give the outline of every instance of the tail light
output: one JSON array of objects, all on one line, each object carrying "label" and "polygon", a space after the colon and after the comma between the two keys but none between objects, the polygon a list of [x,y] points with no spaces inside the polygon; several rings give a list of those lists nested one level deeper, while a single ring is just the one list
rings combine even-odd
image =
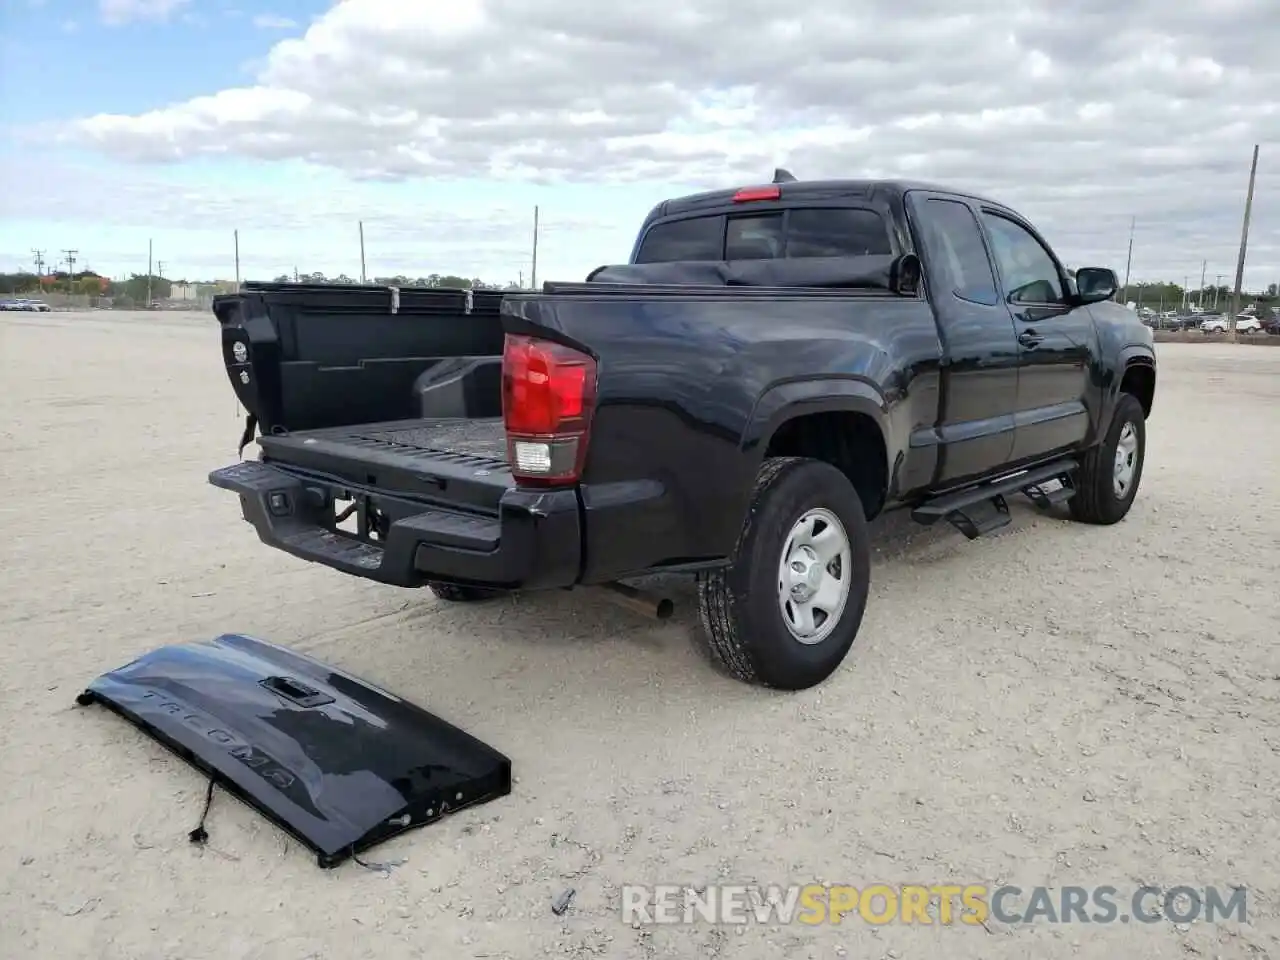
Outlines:
[{"label": "tail light", "polygon": [[596,397],[596,362],[590,355],[554,342],[518,335],[506,334],[502,368],[502,399],[509,460],[513,476],[520,482],[532,485],[555,485],[578,482],[583,467]]}]

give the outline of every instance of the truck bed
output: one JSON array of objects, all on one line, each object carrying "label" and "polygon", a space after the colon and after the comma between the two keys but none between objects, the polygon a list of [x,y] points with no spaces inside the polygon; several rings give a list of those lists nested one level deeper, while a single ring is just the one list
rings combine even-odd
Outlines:
[{"label": "truck bed", "polygon": [[501,418],[424,418],[296,432],[285,437],[264,437],[264,442],[293,439],[307,445],[308,439],[337,444],[346,444],[363,449],[384,450],[412,458],[422,456],[431,458],[438,454],[456,454],[506,462],[505,434]]},{"label": "truck bed", "polygon": [[502,418],[445,418],[439,419],[414,419],[309,430],[259,437],[264,461],[304,471],[326,479],[349,482],[353,489],[368,489],[430,500],[447,492],[449,503],[489,512],[496,510],[499,497],[512,483],[506,455],[505,433]]}]

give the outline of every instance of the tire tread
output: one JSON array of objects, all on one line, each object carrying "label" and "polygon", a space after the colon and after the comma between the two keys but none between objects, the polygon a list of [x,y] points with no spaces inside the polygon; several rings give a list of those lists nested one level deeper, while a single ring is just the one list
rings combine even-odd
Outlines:
[{"label": "tire tread", "polygon": [[[742,628],[740,604],[750,602],[753,594],[745,593],[743,580],[753,580],[753,572],[740,566],[751,561],[748,552],[753,549],[750,539],[762,513],[768,509],[771,494],[794,471],[816,465],[832,470],[836,469],[822,461],[801,457],[778,457],[765,460],[757,474],[746,517],[736,542],[730,565],[708,572],[699,582],[698,597],[701,647],[715,665],[733,678],[750,684],[792,690],[808,685],[803,681],[772,681],[761,674],[749,635]],[[860,625],[866,598],[864,594],[856,603],[857,612],[853,616]],[[856,506],[858,520],[863,521],[862,506],[850,484],[849,493]],[[766,672],[772,673],[777,667],[770,667]],[[854,540],[854,530],[848,534]]]},{"label": "tire tread", "polygon": [[[713,659],[733,677],[747,683],[759,683],[759,678],[742,639],[734,628],[732,616],[733,594],[728,582],[729,567],[710,571],[698,590],[698,603],[703,639]],[[735,544],[734,557],[739,556],[754,523],[763,495],[785,469],[806,461],[797,457],[775,457],[766,460],[759,471],[751,495],[747,518]]]},{"label": "tire tread", "polygon": [[[1076,493],[1067,503],[1071,517],[1079,522],[1095,525],[1108,525],[1118,522],[1127,512],[1127,508],[1117,516],[1111,508],[1115,502],[1111,486],[1112,481],[1110,459],[1114,456],[1113,449],[1123,423],[1131,419],[1143,424],[1144,418],[1141,402],[1132,394],[1122,393],[1118,398],[1111,425],[1104,442],[1094,445],[1084,456],[1076,473]],[[1139,450],[1139,471],[1145,460],[1145,435]],[[1136,496],[1136,488],[1129,502]],[[1140,472],[1135,479],[1141,480]]]}]

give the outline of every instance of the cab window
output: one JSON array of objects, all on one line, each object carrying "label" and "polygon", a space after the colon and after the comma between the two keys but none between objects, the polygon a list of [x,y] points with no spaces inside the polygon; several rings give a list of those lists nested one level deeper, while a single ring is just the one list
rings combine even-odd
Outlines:
[{"label": "cab window", "polygon": [[985,210],[983,216],[992,244],[993,252],[1001,277],[1004,295],[1009,302],[1029,304],[1059,304],[1064,302],[1062,282],[1056,263],[1039,240],[1022,226],[1003,216]]}]

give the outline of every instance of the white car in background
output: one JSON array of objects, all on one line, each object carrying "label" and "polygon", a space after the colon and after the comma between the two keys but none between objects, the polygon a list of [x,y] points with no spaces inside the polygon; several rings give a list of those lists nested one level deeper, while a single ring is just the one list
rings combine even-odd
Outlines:
[{"label": "white car in background", "polygon": [[15,311],[36,312],[50,312],[51,308],[48,304],[42,301],[29,298],[12,298],[2,302],[0,309]]},{"label": "white car in background", "polygon": [[[1261,321],[1254,316],[1247,315],[1242,313],[1236,317],[1234,326],[1237,333],[1256,333],[1262,329]],[[1201,331],[1207,333],[1224,333],[1227,329],[1227,318],[1218,316],[1204,321],[1200,324]]]}]

